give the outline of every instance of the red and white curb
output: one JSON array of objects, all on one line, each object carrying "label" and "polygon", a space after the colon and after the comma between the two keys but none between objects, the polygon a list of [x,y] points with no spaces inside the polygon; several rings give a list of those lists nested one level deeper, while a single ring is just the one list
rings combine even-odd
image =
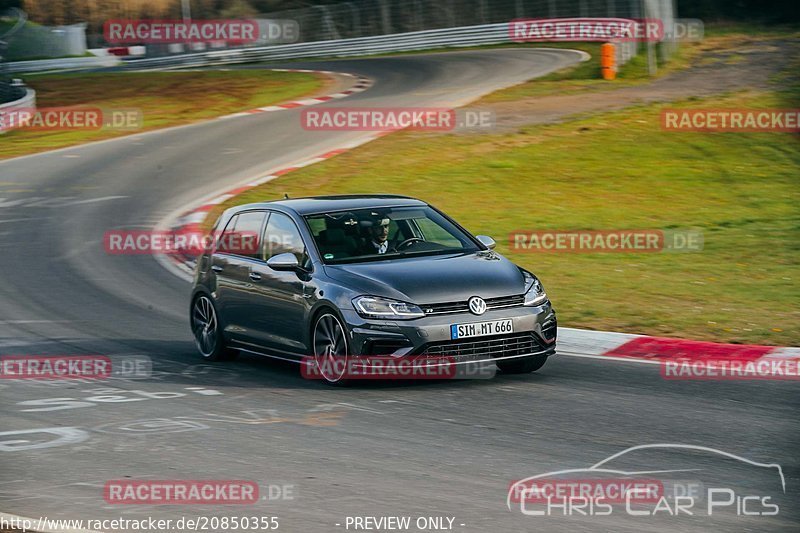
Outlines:
[{"label": "red and white curb", "polygon": [[648,336],[642,335],[563,328],[559,328],[558,341],[558,354],[567,356],[662,365],[666,362],[698,362],[712,365],[721,361],[734,360],[752,362],[782,360],[800,362],[800,348],[759,345],[731,344]]},{"label": "red and white curb", "polygon": [[367,77],[355,75],[350,73],[339,73],[331,71],[324,71],[301,69],[269,69],[278,72],[288,72],[311,73],[346,76],[346,77],[355,78],[356,83],[347,90],[336,93],[273,105],[261,107],[246,111],[221,116],[217,119],[228,119],[268,112],[278,111],[319,104],[346,97],[369,89],[372,85],[373,81]]}]

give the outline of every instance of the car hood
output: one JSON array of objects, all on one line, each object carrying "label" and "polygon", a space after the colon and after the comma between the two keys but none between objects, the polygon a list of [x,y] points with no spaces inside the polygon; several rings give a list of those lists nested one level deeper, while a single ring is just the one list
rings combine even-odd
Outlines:
[{"label": "car hood", "polygon": [[325,265],[325,272],[332,278],[347,285],[349,289],[359,293],[398,299],[418,304],[464,301],[473,296],[489,298],[522,294],[525,286],[524,277],[517,266],[494,252],[477,252],[467,254],[404,258],[344,265]]}]

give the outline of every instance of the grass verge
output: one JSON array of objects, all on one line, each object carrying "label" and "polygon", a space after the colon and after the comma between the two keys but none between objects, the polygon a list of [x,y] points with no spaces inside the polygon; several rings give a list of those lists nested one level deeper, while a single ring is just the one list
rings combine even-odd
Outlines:
[{"label": "grass verge", "polygon": [[[523,98],[588,93],[611,90],[650,82],[655,78],[649,75],[646,60],[646,55],[641,53],[619,68],[616,81],[602,80],[599,61],[600,53],[600,43],[550,43],[540,46],[581,50],[590,54],[592,59],[523,83],[502,91],[498,91],[483,98],[480,103],[489,103],[515,101]],[[688,43],[680,47],[669,63],[659,69],[656,77],[660,77],[688,67],[696,56],[699,45],[695,43]]]},{"label": "grass verge", "polygon": [[[593,59],[487,96],[480,103],[508,102],[530,97],[539,97],[553,95],[586,94],[643,84],[654,79],[649,73],[646,53],[640,53],[620,68],[615,81],[602,80],[599,66],[600,43],[548,43],[539,45],[520,45],[577,49],[589,53]],[[717,23],[706,26],[704,41],[682,43],[669,62],[663,63],[658,52],[658,68],[655,79],[707,61],[709,57],[718,54],[733,54],[728,60],[737,58],[744,60],[745,56],[737,53],[738,49],[767,40],[797,38],[800,34],[796,27],[784,26],[763,27],[755,25]]]},{"label": "grass verge", "polygon": [[4,134],[0,146],[0,158],[13,157],[160,128],[185,124],[226,114],[268,105],[304,96],[320,90],[325,86],[326,79],[315,74],[253,70],[222,71],[68,74],[29,76],[25,80],[37,93],[38,108],[70,106],[82,106],[107,109],[141,109],[144,127],[132,131],[119,129],[44,131],[18,129]]}]

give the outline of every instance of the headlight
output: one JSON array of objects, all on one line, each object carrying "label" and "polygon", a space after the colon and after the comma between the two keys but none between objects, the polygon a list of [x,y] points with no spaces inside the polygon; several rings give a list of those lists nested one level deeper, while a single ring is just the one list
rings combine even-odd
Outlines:
[{"label": "headlight", "polygon": [[361,296],[353,299],[353,304],[357,312],[364,318],[389,319],[410,319],[423,317],[424,313],[421,308],[413,304],[385,298],[368,296]]},{"label": "headlight", "polygon": [[526,290],[523,306],[533,306],[538,305],[544,302],[548,299],[547,295],[540,281],[536,277],[526,272],[522,272],[525,276],[527,291]]}]

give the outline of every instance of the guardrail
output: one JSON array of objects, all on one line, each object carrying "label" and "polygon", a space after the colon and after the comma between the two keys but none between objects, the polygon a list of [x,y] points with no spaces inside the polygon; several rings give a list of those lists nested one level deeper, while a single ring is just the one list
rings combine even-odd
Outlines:
[{"label": "guardrail", "polygon": [[34,72],[41,72],[55,70],[65,70],[99,68],[115,66],[120,64],[120,59],[114,56],[106,57],[84,57],[38,60],[11,62],[6,63],[5,68],[7,73]]},{"label": "guardrail", "polygon": [[[188,67],[260,61],[271,61],[331,57],[346,57],[450,47],[462,47],[511,43],[508,23],[491,24],[420,31],[396,34],[323,41],[210,51],[124,61],[124,65],[134,68]],[[103,60],[115,62],[116,58],[76,58],[68,59],[8,63],[10,72],[34,71],[109,66],[116,64],[103,64]],[[617,63],[623,64],[636,54],[636,43],[619,43]]]},{"label": "guardrail", "polygon": [[[508,23],[428,30],[397,34],[373,36],[356,38],[214,51],[125,61],[126,65],[142,68],[173,66],[198,66],[210,64],[217,64],[329,57],[348,57],[364,55],[421,50],[444,47],[462,47],[511,43]],[[623,64],[636,53],[636,43],[623,43],[619,48],[618,64]]]},{"label": "guardrail", "polygon": [[487,44],[500,44],[510,42],[507,23],[420,31],[407,33],[374,36],[346,39],[224,50],[127,61],[128,64],[158,66],[174,64],[179,58],[182,64],[192,64],[199,61],[209,60],[217,62],[235,62],[259,60],[277,60],[322,57],[342,57],[405,51],[421,50],[439,47],[468,46]]}]

